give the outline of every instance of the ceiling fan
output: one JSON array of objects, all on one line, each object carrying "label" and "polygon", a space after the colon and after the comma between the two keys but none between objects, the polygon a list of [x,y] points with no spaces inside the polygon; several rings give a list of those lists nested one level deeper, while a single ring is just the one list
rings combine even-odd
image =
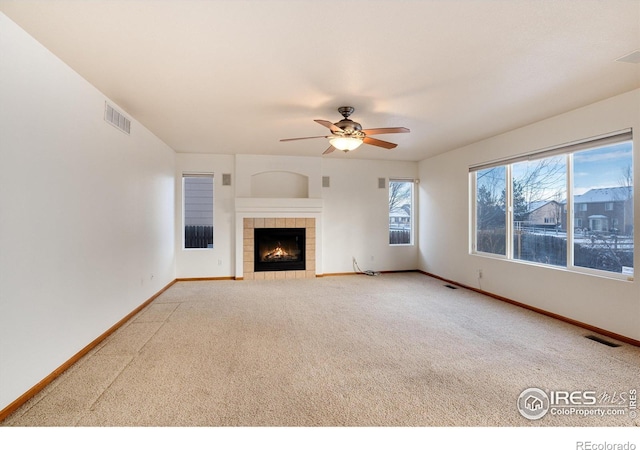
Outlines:
[{"label": "ceiling fan", "polygon": [[323,152],[323,155],[331,153],[336,149],[342,150],[346,152],[354,150],[364,143],[388,149],[397,148],[397,144],[369,137],[371,135],[397,133],[407,133],[411,131],[407,128],[403,127],[379,128],[363,129],[360,124],[350,119],[349,116],[354,112],[354,108],[350,106],[343,106],[338,108],[338,112],[343,116],[343,119],[336,123],[332,123],[326,120],[315,119],[314,121],[330,129],[332,135],[296,138],[280,139],[281,142],[298,140],[322,138],[328,138],[331,144],[329,148]]}]

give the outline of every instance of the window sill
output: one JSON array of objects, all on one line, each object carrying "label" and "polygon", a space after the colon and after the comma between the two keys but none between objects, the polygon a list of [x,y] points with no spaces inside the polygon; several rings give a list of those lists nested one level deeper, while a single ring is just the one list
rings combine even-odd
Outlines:
[{"label": "window sill", "polygon": [[575,266],[556,266],[538,263],[524,260],[510,259],[502,255],[496,255],[477,252],[470,252],[470,255],[485,258],[508,262],[511,263],[553,270],[558,270],[563,272],[602,278],[617,281],[630,282],[634,282],[634,275],[606,271]]}]

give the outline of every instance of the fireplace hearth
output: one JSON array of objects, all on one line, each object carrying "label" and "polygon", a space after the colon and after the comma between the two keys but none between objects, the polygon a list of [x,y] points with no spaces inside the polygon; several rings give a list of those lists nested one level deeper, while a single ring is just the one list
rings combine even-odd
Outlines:
[{"label": "fireplace hearth", "polygon": [[305,248],[306,228],[254,228],[254,272],[281,271],[302,270],[306,270]]}]

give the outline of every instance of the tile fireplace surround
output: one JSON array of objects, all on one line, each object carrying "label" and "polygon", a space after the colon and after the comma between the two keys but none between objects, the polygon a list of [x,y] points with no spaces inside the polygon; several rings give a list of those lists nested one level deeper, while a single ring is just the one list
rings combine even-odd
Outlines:
[{"label": "tile fireplace surround", "polygon": [[[247,280],[262,279],[281,279],[312,278],[316,278],[316,219],[300,217],[292,218],[243,218],[243,279]],[[254,272],[254,228],[306,228],[305,264],[306,270],[272,271],[258,272]]]}]

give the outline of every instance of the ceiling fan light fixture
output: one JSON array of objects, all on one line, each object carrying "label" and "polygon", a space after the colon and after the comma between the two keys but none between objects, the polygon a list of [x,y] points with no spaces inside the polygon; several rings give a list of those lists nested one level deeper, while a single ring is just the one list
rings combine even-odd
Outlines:
[{"label": "ceiling fan light fixture", "polygon": [[327,128],[331,131],[331,135],[306,137],[282,139],[279,141],[294,141],[308,139],[327,138],[331,145],[328,149],[323,152],[323,155],[329,154],[336,149],[346,152],[352,151],[358,148],[362,143],[387,149],[397,148],[397,144],[370,137],[368,135],[374,135],[392,133],[408,133],[410,130],[404,127],[396,127],[374,128],[363,129],[359,123],[352,121],[349,117],[355,108],[348,106],[338,108],[338,112],[343,115],[343,119],[336,123],[321,119],[314,119],[315,122]]},{"label": "ceiling fan light fixture", "polygon": [[357,149],[363,142],[363,140],[358,138],[350,137],[333,137],[329,139],[330,144],[337,149],[347,152]]}]

